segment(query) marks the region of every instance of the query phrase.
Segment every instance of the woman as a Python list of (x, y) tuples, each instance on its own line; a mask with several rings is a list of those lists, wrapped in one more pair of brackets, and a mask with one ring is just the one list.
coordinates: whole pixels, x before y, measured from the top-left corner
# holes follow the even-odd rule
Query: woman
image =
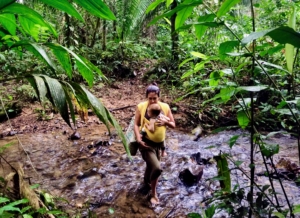
[[(146, 95), (147, 101), (141, 103), (137, 105), (135, 116), (134, 131), (136, 138), (136, 140), (139, 144), (139, 149), (146, 164), (146, 168), (144, 176), (144, 181), (146, 185), (150, 185), (151, 189), (151, 198), (150, 200), (152, 204), (158, 204), (159, 201), (156, 190), (158, 179), (161, 174), (162, 170), (160, 166), (160, 149), (164, 146), (164, 142), (166, 135), (166, 127), (175, 128), (175, 122), (172, 113), (168, 104), (159, 102), (160, 90), (156, 83), (153, 83), (147, 87), (146, 91)], [(155, 103), (159, 104), (165, 116), (169, 117), (169, 120), (165, 119), (158, 119), (155, 124), (156, 124), (156, 131), (152, 133), (146, 128), (144, 128), (145, 124), (149, 124), (149, 117), (147, 111), (148, 106)], [(143, 128), (146, 132), (145, 136), (141, 136), (140, 132)]]

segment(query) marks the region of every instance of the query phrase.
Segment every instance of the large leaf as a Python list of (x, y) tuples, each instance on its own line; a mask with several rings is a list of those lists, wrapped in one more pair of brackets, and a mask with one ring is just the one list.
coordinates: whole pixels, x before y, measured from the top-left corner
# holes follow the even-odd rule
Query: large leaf
[(300, 48), (300, 33), (289, 27), (285, 26), (281, 26), (281, 27), (271, 29), (258, 32), (255, 32), (250, 34), (246, 37), (242, 39), (242, 44), (244, 45), (251, 42), (256, 39), (257, 39), (266, 35), (270, 36), (271, 38), (279, 43), (284, 44), (290, 44), (298, 48)]
[(110, 133), (110, 126), (108, 122), (109, 121), (111, 125), (115, 128), (118, 134), (121, 138), (122, 142), (127, 153), (128, 154), (130, 154), (127, 141), (122, 129), (118, 123), (114, 118), (112, 115), (104, 106), (100, 101), (100, 100), (93, 95), (87, 90), (82, 86), (79, 86), (81, 85), (75, 83), (71, 83), (71, 84), (74, 89), (76, 93), (76, 96), (90, 105), (94, 112), (98, 117), (106, 126)]
[(83, 63), (77, 60), (76, 61), (76, 65), (79, 71), (83, 77), (88, 83), (90, 87), (94, 84), (93, 83), (94, 78), (93, 73), (90, 69), (85, 66), (87, 65), (81, 64)]
[(227, 55), (227, 53), (232, 52), (234, 49), (235, 48), (239, 45), (239, 42), (237, 41), (227, 41), (222, 43), (221, 43), (219, 47), (219, 51), (220, 59), (223, 60), (224, 60)]
[(16, 1), (14, 0), (1, 0), (0, 3), (0, 10), (1, 10), (5, 7), (6, 7), (10, 4), (14, 3)]
[(149, 13), (149, 12), (154, 10), (158, 5), (164, 1), (165, 0), (157, 0), (153, 2), (152, 2), (148, 7), (146, 11), (146, 14)]
[(282, 71), (284, 71), (288, 73), (290, 72), (278, 65), (273, 64), (262, 60), (258, 60), (258, 62), (262, 65), (268, 66), (278, 69)]
[(218, 11), (217, 13), (217, 17), (220, 17), (224, 15), (235, 5), (241, 1), (239, 0), (227, 0), (224, 2), (223, 3), (221, 7)]
[[(200, 24), (196, 24), (194, 25), (195, 27), (195, 32), (198, 39), (200, 40), (201, 38), (204, 34), (208, 27), (209, 26), (207, 26)], [(215, 18), (216, 16), (213, 14), (208, 14), (210, 15), (201, 16), (198, 18), (198, 22), (202, 23), (203, 22), (212, 22)]]
[(47, 52), (38, 44), (28, 41), (20, 41), (16, 43), (11, 47), (16, 47), (21, 46), (25, 48), (29, 51), (33, 53), (36, 56), (40, 58), (48, 64), (52, 69), (56, 70), (56, 66), (52, 61), (47, 54)]
[(164, 17), (169, 17), (176, 13), (177, 12), (184, 9), (188, 7), (195, 6), (197, 6), (203, 3), (203, 0), (196, 0), (191, 3), (186, 3), (188, 4), (182, 3), (175, 8), (166, 12), (165, 13), (154, 18), (149, 24), (149, 25), (153, 25), (154, 24), (160, 19)]
[[(285, 55), (287, 64), (287, 68), (290, 73), (294, 72), (293, 71), (294, 55), (294, 46), (290, 44), (286, 44), (285, 47)], [(296, 25), (296, 8), (293, 4), (290, 16), (288, 22), (288, 26), (293, 29), (295, 29)]]
[[(183, 25), (186, 20), (191, 14), (193, 10), (194, 6), (189, 6), (191, 7), (186, 7), (182, 10), (178, 12), (176, 17), (175, 24), (175, 29), (177, 29)], [(191, 3), (194, 1), (192, 0), (187, 0), (183, 3)]]
[(57, 44), (50, 44), (50, 43), (46, 45), (50, 48), (52, 48), (51, 49), (53, 53), (56, 57), (58, 61), (59, 61), (63, 68), (66, 72), (69, 78), (72, 78), (72, 68), (70, 56), (67, 50), (66, 50), (61, 46)]
[(81, 21), (85, 21), (84, 20), (82, 17), (74, 7), (70, 4), (68, 0), (40, 0), (40, 1), (53, 7), (60, 10), (65, 12)]
[(36, 87), (37, 91), (37, 95), (39, 96), (39, 100), (40, 100), (42, 104), (46, 101), (47, 88), (44, 81), (40, 76), (36, 75), (32, 75), (34, 80), (35, 80)]
[(116, 18), (107, 5), (101, 0), (74, 0), (77, 4), (81, 6), (85, 9), (90, 13), (100, 18), (102, 18), (108, 20), (116, 20)]
[(13, 14), (3, 13), (4, 14), (0, 14), (0, 23), (4, 28), (8, 30), (8, 32), (12, 35), (16, 35), (16, 26), (17, 28), (15, 16)]
[(49, 77), (45, 75), (41, 75), (41, 77), (44, 77), (46, 83), (48, 88), (49, 94), (50, 95), (55, 107), (58, 109), (62, 117), (69, 126), (71, 127), (69, 116), (68, 107), (66, 99), (66, 96), (63, 87), (59, 81), (55, 79)]
[(235, 92), (235, 88), (233, 87), (225, 87), (227, 88), (222, 88), (220, 91), (220, 95), (223, 101), (226, 102), (233, 96)]
[[(16, 3), (14, 3), (2, 9), (2, 13), (8, 13), (15, 14), (24, 18), (26, 18), (26, 20), (30, 20), (33, 23), (42, 27), (45, 27), (55, 35), (53, 36), (57, 36), (57, 34), (53, 27), (44, 20), (42, 16), (35, 11), (36, 10), (31, 9), (24, 5)], [(21, 22), (20, 19), (19, 21)], [(21, 24), (22, 26), (22, 23)], [(29, 33), (30, 35), (30, 32)]]
[(201, 53), (192, 51), (191, 54), (192, 55), (195, 57), (200, 58), (204, 60), (207, 60), (209, 58), (207, 56)]

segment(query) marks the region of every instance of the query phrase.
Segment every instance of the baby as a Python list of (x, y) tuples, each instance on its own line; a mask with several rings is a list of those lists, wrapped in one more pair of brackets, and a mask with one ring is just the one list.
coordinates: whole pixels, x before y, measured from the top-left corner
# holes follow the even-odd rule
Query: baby
[[(145, 126), (150, 132), (154, 133), (155, 131), (155, 122), (159, 119), (163, 121), (169, 121), (170, 119), (166, 116), (161, 113), (161, 106), (160, 108), (159, 104), (152, 104), (148, 106), (148, 108), (147, 113), (149, 117), (149, 124), (145, 124)], [(161, 155), (163, 157), (167, 156), (167, 154), (165, 150), (165, 143), (164, 141), (164, 146), (161, 147), (162, 152)]]

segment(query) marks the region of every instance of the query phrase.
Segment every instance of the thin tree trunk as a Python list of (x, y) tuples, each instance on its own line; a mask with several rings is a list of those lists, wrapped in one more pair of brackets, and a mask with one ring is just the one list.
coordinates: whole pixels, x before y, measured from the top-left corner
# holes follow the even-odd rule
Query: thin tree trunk
[[(179, 36), (177, 32), (175, 30), (175, 22), (177, 14), (175, 12), (171, 17), (170, 22), (171, 20), (171, 32), (172, 48), (172, 57), (174, 61), (178, 61), (178, 50)], [(177, 2), (176, 1), (172, 1), (174, 2), (171, 5), (171, 10), (175, 8), (177, 6)]]
[(100, 18), (97, 18), (96, 27), (95, 27), (92, 39), (90, 46), (92, 49), (94, 47), (96, 39), (97, 32), (99, 31), (100, 23)]
[(102, 32), (102, 50), (105, 51), (106, 49), (106, 24), (107, 26), (106, 20), (103, 20), (103, 24), (102, 29), (103, 27)]
[(68, 14), (66, 12), (65, 15), (65, 43), (67, 47), (70, 47), (71, 43), (70, 38), (71, 34), (70, 25), (70, 19)]

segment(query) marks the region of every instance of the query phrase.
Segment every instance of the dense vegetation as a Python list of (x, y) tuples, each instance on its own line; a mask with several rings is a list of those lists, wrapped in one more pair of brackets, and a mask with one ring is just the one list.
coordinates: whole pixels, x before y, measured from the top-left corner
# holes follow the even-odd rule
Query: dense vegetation
[[(125, 1), (111, 0), (102, 1), (58, 0), (25, 1), (23, 5), (12, 0), (5, 0), (0, 2), (0, 82), (27, 80), (31, 86), (22, 87), (27, 93), (37, 97), (42, 102), (50, 101), (67, 123), (71, 126), (69, 115), (74, 122), (74, 102), (84, 109), (90, 108), (108, 128), (112, 125), (117, 129), (127, 150), (127, 145), (121, 129), (113, 117), (100, 101), (91, 94), (85, 86), (91, 87), (96, 81), (104, 81), (109, 84), (117, 78), (134, 76), (134, 70), (143, 64), (154, 63), (154, 67), (145, 75), (145, 79), (164, 81), (171, 91), (175, 89), (185, 94), (176, 98), (176, 102), (191, 96), (197, 99), (197, 113), (202, 120), (203, 125), (210, 126), (217, 123), (224, 109), (237, 118), (224, 123), (225, 127), (238, 125), (251, 131), (251, 170), (250, 177), (251, 183), (249, 193), (245, 193), (237, 187), (234, 191), (227, 187), (215, 196), (227, 203), (209, 207), (204, 215), (210, 218), (217, 209), (224, 209), (233, 216), (239, 217), (246, 216), (251, 217), (254, 213), (264, 217), (271, 213), (279, 217), (292, 216), (299, 211), (299, 205), (289, 205), (289, 210), (283, 211), (277, 202), (272, 202), (266, 193), (270, 193), (276, 197), (276, 191), (273, 186), (261, 187), (254, 183), (255, 164), (254, 159), (254, 143), (258, 144), (267, 168), (274, 165), (271, 157), (279, 151), (280, 146), (267, 145), (258, 130), (277, 131), (281, 129), (292, 131), (298, 138), (300, 130), (299, 115), (299, 61), (298, 56), (300, 45), (299, 20), (299, 5), (298, 1), (250, 0), (227, 0), (223, 1), (181, 0), (129, 0)], [(30, 217), (31, 209), (21, 210), (15, 206), (25, 203), (26, 199), (9, 203), (9, 199), (2, 197), (0, 213), (11, 214), (15, 211)], [(230, 179), (225, 153), (220, 159), (224, 166), (220, 172), (224, 177), (220, 182), (229, 183)], [(12, 101), (10, 94), (1, 93), (1, 100), (5, 103)], [(238, 137), (231, 139), (232, 147)], [(227, 198), (219, 198), (226, 192)], [(198, 213), (190, 217), (201, 217)], [(261, 202), (267, 202), (263, 208)], [(32, 92), (31, 87), (37, 92)], [(243, 201), (243, 206), (238, 204)]]

